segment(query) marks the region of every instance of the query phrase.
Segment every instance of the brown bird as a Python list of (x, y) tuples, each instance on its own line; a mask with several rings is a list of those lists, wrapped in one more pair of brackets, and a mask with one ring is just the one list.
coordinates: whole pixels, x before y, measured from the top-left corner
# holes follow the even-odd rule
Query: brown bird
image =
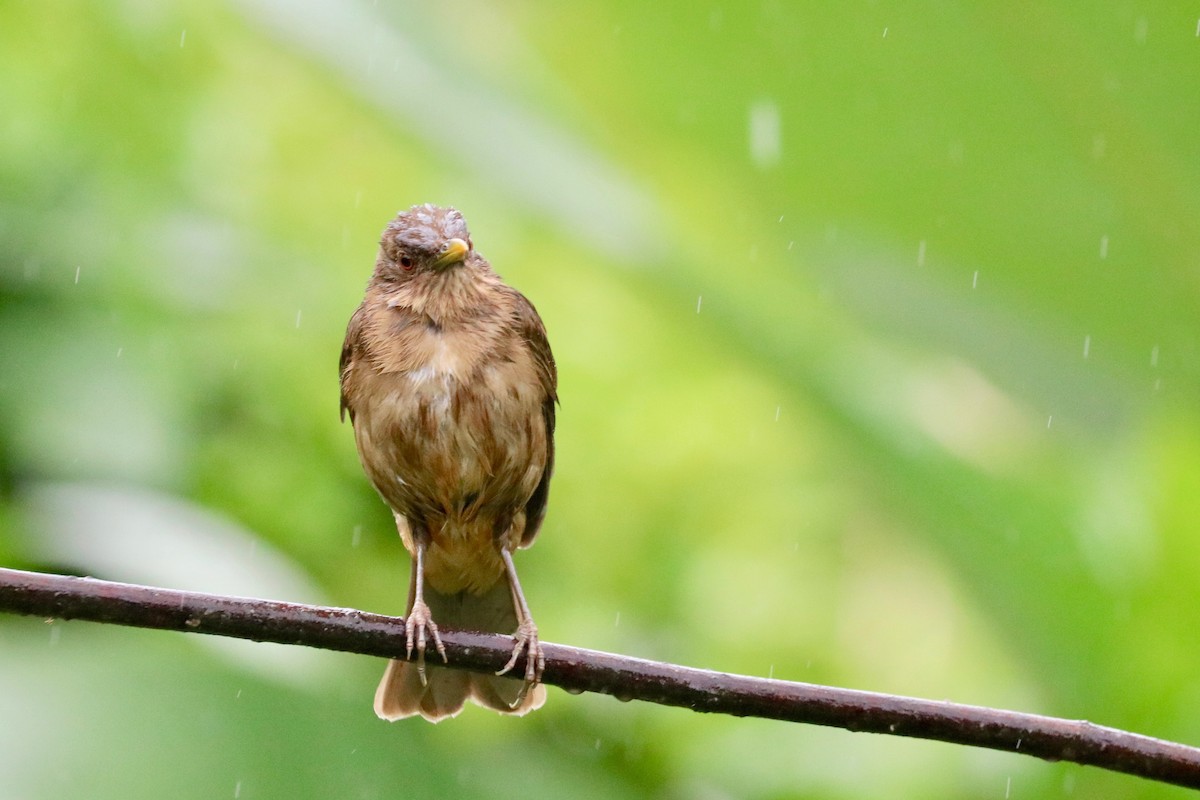
[[(543, 705), (546, 690), (539, 682), (545, 659), (513, 562), (512, 551), (531, 545), (544, 519), (554, 456), (556, 368), (542, 321), (530, 301), (505, 284), (473, 246), (465, 220), (458, 210), (425, 205), (402, 212), (386, 226), (363, 302), (350, 318), (340, 361), (341, 415), (350, 414), (362, 467), (393, 513), (402, 542), (413, 558), (406, 617), (408, 657), (416, 649), (417, 663), (391, 660), (374, 698), (378, 716), (391, 721), (419, 714), (432, 722), (457, 715), (466, 699), (501, 712), (522, 715)], [(427, 639), (446, 660), (436, 621), (451, 627), (513, 634), (516, 641), (509, 663), (494, 676), (424, 665)], [(525, 656), (524, 680), (505, 676)]]

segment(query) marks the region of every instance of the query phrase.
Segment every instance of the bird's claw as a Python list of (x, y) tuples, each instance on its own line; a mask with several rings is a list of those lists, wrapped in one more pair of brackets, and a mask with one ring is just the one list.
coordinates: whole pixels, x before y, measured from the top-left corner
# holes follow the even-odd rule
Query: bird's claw
[(539, 682), (545, 667), (544, 654), (538, 638), (537, 627), (530, 618), (520, 623), (514, 635), (515, 642), (511, 657), (504, 667), (495, 674), (504, 675), (514, 668), (521, 656), (525, 654), (525, 665), (524, 684), (514, 706), (519, 705), (530, 689)]
[(418, 674), (422, 685), (427, 685), (425, 666), (425, 655), (427, 635), (432, 639), (436, 650), (442, 658), (443, 662), (448, 662), (445, 649), (440, 637), (437, 626), (432, 619), (429, 607), (422, 601), (416, 601), (405, 620), (406, 638), (406, 658), (411, 660), (415, 642)]

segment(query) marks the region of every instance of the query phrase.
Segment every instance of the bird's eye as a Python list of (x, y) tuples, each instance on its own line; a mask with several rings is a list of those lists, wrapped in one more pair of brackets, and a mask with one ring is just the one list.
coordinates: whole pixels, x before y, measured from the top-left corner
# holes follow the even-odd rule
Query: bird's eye
[(400, 257), (399, 261), (402, 268), (406, 271), (410, 271), (413, 267), (414, 262), (412, 258), (406, 255)]

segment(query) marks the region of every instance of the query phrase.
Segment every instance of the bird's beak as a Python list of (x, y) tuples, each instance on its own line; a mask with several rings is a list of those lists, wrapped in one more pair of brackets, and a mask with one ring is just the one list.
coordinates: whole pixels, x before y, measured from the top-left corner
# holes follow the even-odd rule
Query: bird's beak
[(454, 264), (463, 262), (470, 250), (469, 245), (464, 240), (457, 238), (451, 238), (443, 244), (438, 255), (432, 265), (440, 271)]

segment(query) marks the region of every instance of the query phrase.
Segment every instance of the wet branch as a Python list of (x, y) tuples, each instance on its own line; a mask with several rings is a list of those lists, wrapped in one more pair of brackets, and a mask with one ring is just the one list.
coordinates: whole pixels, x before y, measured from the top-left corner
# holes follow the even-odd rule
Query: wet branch
[[(1088, 723), (981, 707), (720, 673), (544, 642), (546, 665), (543, 682), (574, 692), (590, 691), (704, 712), (759, 717), (934, 740), (1014, 752), (1050, 760), (1070, 761), (1187, 787), (1200, 789), (1200, 749)], [(195, 593), (0, 568), (0, 611), (51, 618), (76, 619), (307, 646), (384, 657), (403, 657), (405, 641), (402, 619), (358, 611)], [(452, 667), (493, 672), (505, 664), (513, 648), (511, 637), (442, 629), (441, 633)]]

